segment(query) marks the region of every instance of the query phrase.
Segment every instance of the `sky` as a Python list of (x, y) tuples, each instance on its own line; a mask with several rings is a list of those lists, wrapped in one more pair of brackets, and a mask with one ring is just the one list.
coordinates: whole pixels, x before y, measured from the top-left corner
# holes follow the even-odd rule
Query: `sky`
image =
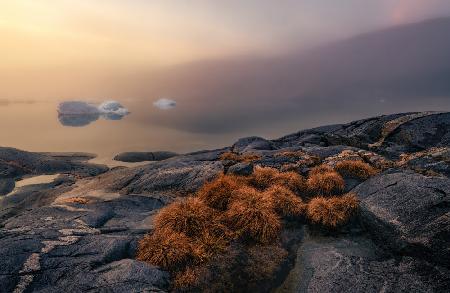
[(339, 1), (317, 0), (283, 0), (279, 1), (257, 0), (240, 1), (182, 0), (131, 0), (127, 1), (113, 0), (0, 0), (0, 35), (2, 39), (1, 53), (3, 57), (2, 67), (14, 69), (54, 65), (67, 65), (83, 62), (122, 64), (144, 64), (148, 66), (159, 66), (215, 57), (244, 54), (269, 54), (283, 51), (295, 47), (310, 47), (319, 43), (390, 25), (413, 21), (436, 15), (450, 13), (450, 3), (446, 0), (343, 0)]
[(282, 55), (289, 52), (313, 47), (368, 31), (437, 16), (450, 14), (450, 2), (446, 0), (290, 0), (271, 1), (267, 0), (227, 1), (195, 0), (126, 0), (0, 0), (0, 54), (2, 61), (0, 65), (0, 94), (2, 98), (24, 99), (62, 95), (74, 98), (80, 95), (90, 95), (85, 91), (79, 92), (69, 84), (75, 83), (79, 87), (93, 88), (92, 96), (102, 93), (97, 89), (106, 86), (111, 75), (128, 74), (207, 59), (217, 59), (233, 56), (259, 56)]

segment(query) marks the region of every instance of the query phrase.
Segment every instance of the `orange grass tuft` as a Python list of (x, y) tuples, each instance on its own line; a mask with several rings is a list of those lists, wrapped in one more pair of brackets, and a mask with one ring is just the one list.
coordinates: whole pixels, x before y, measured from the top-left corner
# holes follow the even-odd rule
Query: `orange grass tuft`
[(249, 183), (256, 188), (264, 190), (271, 186), (276, 185), (280, 185), (284, 186), (288, 188), (294, 192), (301, 192), (306, 189), (306, 183), (304, 178), (300, 174), (291, 171), (287, 172), (281, 172), (275, 168), (267, 167), (256, 166), (252, 175), (249, 179)]
[(309, 176), (307, 183), (308, 189), (311, 194), (326, 195), (332, 195), (339, 194), (343, 191), (345, 186), (345, 182), (343, 178), (338, 173), (333, 171), (334, 172), (317, 173)]
[(356, 178), (365, 180), (374, 175), (378, 173), (378, 171), (367, 163), (361, 161), (345, 160), (346, 161), (341, 161), (336, 164), (335, 169), (335, 170), (343, 176), (346, 177)]
[(274, 207), (276, 211), (280, 216), (289, 217), (298, 217), (305, 213), (306, 206), (303, 202), (300, 197), (296, 196), (293, 192), (286, 188), (278, 185), (274, 185), (265, 191), (265, 193), (270, 199), (273, 203)]
[(204, 204), (199, 198), (193, 197), (186, 198), (188, 199), (175, 202), (163, 208), (155, 217), (154, 221), (156, 230), (166, 229), (184, 233), (188, 236), (191, 237), (199, 235), (205, 230), (207, 226), (215, 217), (215, 211)]
[(173, 282), (174, 287), (179, 290), (185, 291), (189, 291), (194, 289), (198, 287), (200, 284), (201, 277), (208, 273), (206, 269), (202, 267), (188, 267), (183, 271), (179, 272), (175, 274)]
[(72, 198), (67, 198), (62, 200), (62, 202), (67, 203), (71, 203), (86, 204), (90, 202), (90, 200), (86, 198), (82, 197), (70, 197)]
[(314, 223), (322, 225), (330, 228), (334, 228), (341, 225), (346, 223), (354, 213), (358, 206), (358, 201), (356, 195), (352, 193), (350, 193), (340, 197), (330, 197), (332, 198), (317, 197), (311, 200), (308, 205), (307, 210), (307, 217)]
[(137, 259), (143, 261), (147, 262), (153, 265), (162, 267), (163, 269), (170, 270), (177, 270), (192, 262), (195, 257), (191, 242), (191, 241), (187, 236), (182, 233), (175, 232), (167, 229), (157, 231), (151, 235), (147, 235), (139, 241), (139, 244), (137, 252)]
[(228, 211), (225, 214), (225, 221), (238, 233), (245, 238), (249, 238), (261, 243), (270, 243), (276, 239), (281, 229), (281, 222), (274, 210), (273, 203), (264, 194), (253, 188), (249, 187), (242, 187), (238, 192), (238, 197), (231, 204)]
[(335, 170), (330, 166), (326, 164), (322, 164), (313, 168), (309, 171), (309, 176), (315, 175), (318, 174), (322, 174), (332, 172)]
[(198, 197), (205, 203), (210, 207), (223, 211), (227, 209), (229, 202), (232, 200), (234, 192), (245, 184), (245, 180), (241, 177), (236, 176), (232, 175), (222, 175), (218, 177), (218, 178), (211, 182), (206, 183), (197, 193)]
[(221, 153), (220, 160), (225, 161), (245, 162), (251, 162), (262, 159), (260, 155), (250, 153), (246, 154), (242, 154), (242, 155), (231, 152), (226, 152), (222, 154)]

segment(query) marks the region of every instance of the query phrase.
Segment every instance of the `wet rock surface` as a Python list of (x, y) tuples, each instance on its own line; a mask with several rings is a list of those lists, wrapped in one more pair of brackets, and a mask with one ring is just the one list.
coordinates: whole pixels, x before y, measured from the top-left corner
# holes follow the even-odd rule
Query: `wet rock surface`
[[(360, 201), (360, 210), (355, 223), (332, 235), (312, 232), (305, 226), (290, 237), (297, 242), (290, 251), (290, 259), (296, 260), (283, 270), (284, 275), (276, 276), (277, 283), (264, 285), (266, 291), (275, 289), (279, 292), (444, 292), (449, 288), (450, 191), (448, 150), (449, 142), (450, 114), (426, 112), (389, 115), (351, 122), (347, 124), (326, 126), (302, 131), (272, 141), (257, 137), (244, 138), (227, 148), (180, 155), (137, 167), (108, 169), (104, 166), (86, 163), (90, 154), (32, 153), (9, 148), (0, 148), (0, 178), (4, 184), (0, 186), (4, 190), (10, 189), (11, 180), (42, 174), (63, 174), (52, 182), (26, 187), (0, 198), (0, 292), (156, 292), (170, 290), (170, 275), (160, 269), (134, 259), (138, 239), (153, 228), (153, 217), (158, 209), (181, 196), (188, 195), (221, 173), (246, 174), (257, 164), (305, 174), (317, 162), (333, 163), (345, 155), (369, 163), (382, 172), (366, 181), (346, 179), (346, 191), (355, 191)], [(255, 154), (259, 158), (251, 162), (223, 162), (219, 157), (230, 150), (236, 154)]]

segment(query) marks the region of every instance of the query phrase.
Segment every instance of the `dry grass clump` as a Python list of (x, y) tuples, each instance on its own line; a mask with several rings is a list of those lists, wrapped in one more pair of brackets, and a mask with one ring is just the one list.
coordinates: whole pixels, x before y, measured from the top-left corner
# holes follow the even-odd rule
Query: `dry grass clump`
[(237, 237), (236, 233), (224, 225), (213, 220), (211, 224), (206, 228), (200, 236), (193, 240), (195, 244), (194, 246), (194, 250), (196, 257), (200, 263), (205, 262), (212, 258), (216, 254), (224, 252), (229, 244), (231, 240)]
[(189, 197), (187, 199), (175, 202), (163, 208), (155, 217), (154, 221), (156, 230), (170, 230), (183, 233), (190, 237), (200, 235), (207, 227), (210, 222), (214, 220), (215, 216), (214, 210), (205, 205), (198, 197)]
[(281, 172), (275, 168), (267, 167), (256, 166), (253, 173), (249, 179), (249, 183), (256, 188), (264, 190), (274, 185), (279, 185), (284, 186), (288, 188), (294, 192), (300, 193), (306, 189), (306, 182), (304, 178), (299, 174), (291, 171), (287, 172)]
[(238, 154), (231, 152), (226, 152), (222, 154), (221, 153), (220, 160), (225, 161), (230, 160), (228, 161), (243, 162), (251, 162), (256, 161), (261, 159), (261, 157), (260, 155), (248, 153), (249, 154)]
[(163, 268), (172, 274), (174, 289), (183, 291), (222, 292), (232, 288), (238, 290), (243, 286), (251, 291), (260, 290), (261, 281), (273, 278), (286, 258), (286, 252), (278, 241), (282, 226), (281, 216), (288, 221), (304, 215), (313, 222), (329, 227), (335, 227), (346, 222), (356, 208), (357, 204), (356, 197), (350, 194), (339, 198), (316, 198), (306, 205), (298, 195), (308, 187), (314, 189), (317, 194), (323, 193), (330, 196), (336, 190), (342, 191), (344, 185), (342, 177), (337, 173), (328, 169), (309, 176), (308, 182), (300, 175), (294, 172), (281, 172), (275, 168), (256, 167), (254, 174), (248, 177), (232, 175), (221, 175), (215, 180), (206, 184), (193, 196), (174, 202), (160, 210), (154, 220), (155, 229), (153, 233), (145, 236), (139, 243), (137, 254), (138, 259)]
[(234, 230), (245, 239), (249, 239), (261, 243), (268, 243), (272, 242), (277, 238), (281, 228), (281, 222), (274, 210), (273, 204), (266, 196), (254, 188), (248, 187), (242, 187), (239, 191), (239, 197), (231, 203), (229, 210), (225, 212), (225, 220), (230, 226)]
[(186, 235), (170, 230), (165, 229), (161, 230), (158, 230), (151, 235), (147, 235), (139, 241), (139, 244), (137, 254), (137, 259), (139, 260), (148, 262), (153, 265), (159, 266), (167, 270), (176, 270), (183, 267), (193, 261), (195, 256), (191, 241)]
[(313, 168), (309, 171), (309, 176), (315, 175), (318, 174), (322, 174), (331, 172), (335, 171), (330, 165), (324, 164), (322, 164)]
[(301, 198), (296, 195), (290, 190), (282, 186), (274, 185), (265, 191), (266, 196), (268, 196), (273, 203), (275, 210), (280, 216), (287, 217), (298, 217), (304, 214), (306, 207)]
[(309, 175), (307, 182), (308, 189), (311, 194), (324, 195), (331, 195), (340, 194), (344, 190), (345, 186), (345, 182), (343, 178), (336, 172), (333, 171), (331, 172), (320, 173)]
[(210, 207), (223, 211), (227, 209), (229, 203), (232, 199), (235, 192), (245, 184), (245, 180), (241, 177), (233, 175), (220, 175), (216, 180), (206, 183), (197, 193), (198, 197), (205, 203)]
[(263, 246), (257, 245), (248, 249), (247, 253), (249, 257), (246, 264), (244, 268), (244, 272), (249, 282), (258, 282), (269, 279), (272, 279), (276, 277), (276, 273), (279, 268), (288, 255), (287, 251), (278, 245), (267, 245)]
[(303, 157), (307, 155), (306, 153), (300, 150), (296, 150), (298, 151), (285, 151), (277, 153), (273, 156), (278, 157), (282, 157), (295, 158), (299, 158)]
[(90, 202), (90, 200), (86, 198), (82, 197), (70, 197), (72, 198), (67, 198), (62, 200), (63, 203), (71, 203), (86, 204)]
[(197, 267), (188, 267), (184, 270), (175, 274), (173, 281), (174, 287), (182, 291), (190, 291), (195, 288), (197, 288), (201, 285), (202, 281), (202, 276), (208, 273), (206, 269), (207, 268), (195, 266)]
[(368, 164), (362, 161), (344, 160), (346, 161), (341, 161), (336, 164), (335, 169), (335, 170), (343, 176), (346, 177), (356, 178), (365, 180), (374, 175), (378, 173), (378, 171), (374, 168)]
[(332, 198), (317, 197), (311, 200), (308, 205), (307, 210), (307, 217), (314, 223), (322, 225), (329, 228), (334, 228), (343, 224), (347, 223), (350, 218), (358, 207), (358, 201), (356, 195), (352, 193), (350, 193), (340, 197), (330, 197)]

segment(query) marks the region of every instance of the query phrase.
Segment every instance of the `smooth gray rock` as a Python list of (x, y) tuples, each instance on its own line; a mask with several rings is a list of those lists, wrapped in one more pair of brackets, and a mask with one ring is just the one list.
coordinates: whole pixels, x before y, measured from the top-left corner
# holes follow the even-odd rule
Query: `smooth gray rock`
[(284, 282), (275, 292), (279, 293), (304, 292), (384, 292), (444, 292), (450, 284), (449, 271), (441, 267), (436, 267), (426, 262), (407, 257), (396, 259), (378, 247), (368, 238), (363, 235), (357, 236), (347, 236), (343, 235), (339, 237), (313, 236), (307, 234), (297, 252), (297, 259), (294, 267)]
[(0, 179), (0, 196), (3, 195), (5, 195), (9, 193), (14, 190), (15, 186), (15, 180), (11, 178), (3, 178), (5, 179)]
[(165, 160), (178, 155), (177, 153), (165, 151), (158, 151), (154, 152), (124, 152), (119, 154), (114, 157), (114, 160), (118, 161), (127, 162), (133, 162), (154, 161), (160, 161)]
[(229, 167), (227, 173), (237, 175), (247, 176), (253, 173), (253, 164), (251, 163), (238, 163)]
[(274, 148), (274, 144), (270, 141), (260, 137), (252, 136), (253, 137), (248, 137), (239, 139), (236, 143), (234, 143), (232, 147), (232, 151), (236, 153), (241, 153), (248, 152), (254, 150), (273, 150)]
[(374, 177), (357, 186), (353, 191), (357, 193), (360, 200), (360, 214), (362, 221), (373, 236), (381, 244), (386, 245), (398, 253), (423, 259), (449, 267), (450, 263), (450, 179), (446, 177), (429, 177), (409, 171), (392, 171)]
[(401, 125), (386, 138), (384, 143), (385, 147), (390, 149), (390, 151), (398, 153), (419, 151), (433, 147), (450, 147), (450, 113), (440, 113), (419, 118), (412, 120)]
[(0, 265), (1, 269), (0, 280), (2, 287), (1, 292), (10, 292), (21, 289), (28, 292), (87, 292), (144, 292), (165, 291), (168, 287), (168, 274), (153, 266), (134, 260), (137, 240), (152, 228), (152, 214), (165, 204), (159, 197), (125, 196), (114, 200), (84, 204), (55, 205), (36, 208), (5, 221), (0, 231)]
[(69, 160), (66, 155), (64, 158), (54, 156), (54, 152), (49, 154), (28, 152), (12, 148), (0, 147), (0, 178), (18, 178), (30, 174), (36, 175), (43, 174), (52, 174), (65, 172), (72, 173), (82, 176), (94, 176), (105, 172), (109, 169), (107, 166), (95, 164), (86, 163), (78, 159), (79, 155), (78, 153), (74, 154), (74, 160)]

